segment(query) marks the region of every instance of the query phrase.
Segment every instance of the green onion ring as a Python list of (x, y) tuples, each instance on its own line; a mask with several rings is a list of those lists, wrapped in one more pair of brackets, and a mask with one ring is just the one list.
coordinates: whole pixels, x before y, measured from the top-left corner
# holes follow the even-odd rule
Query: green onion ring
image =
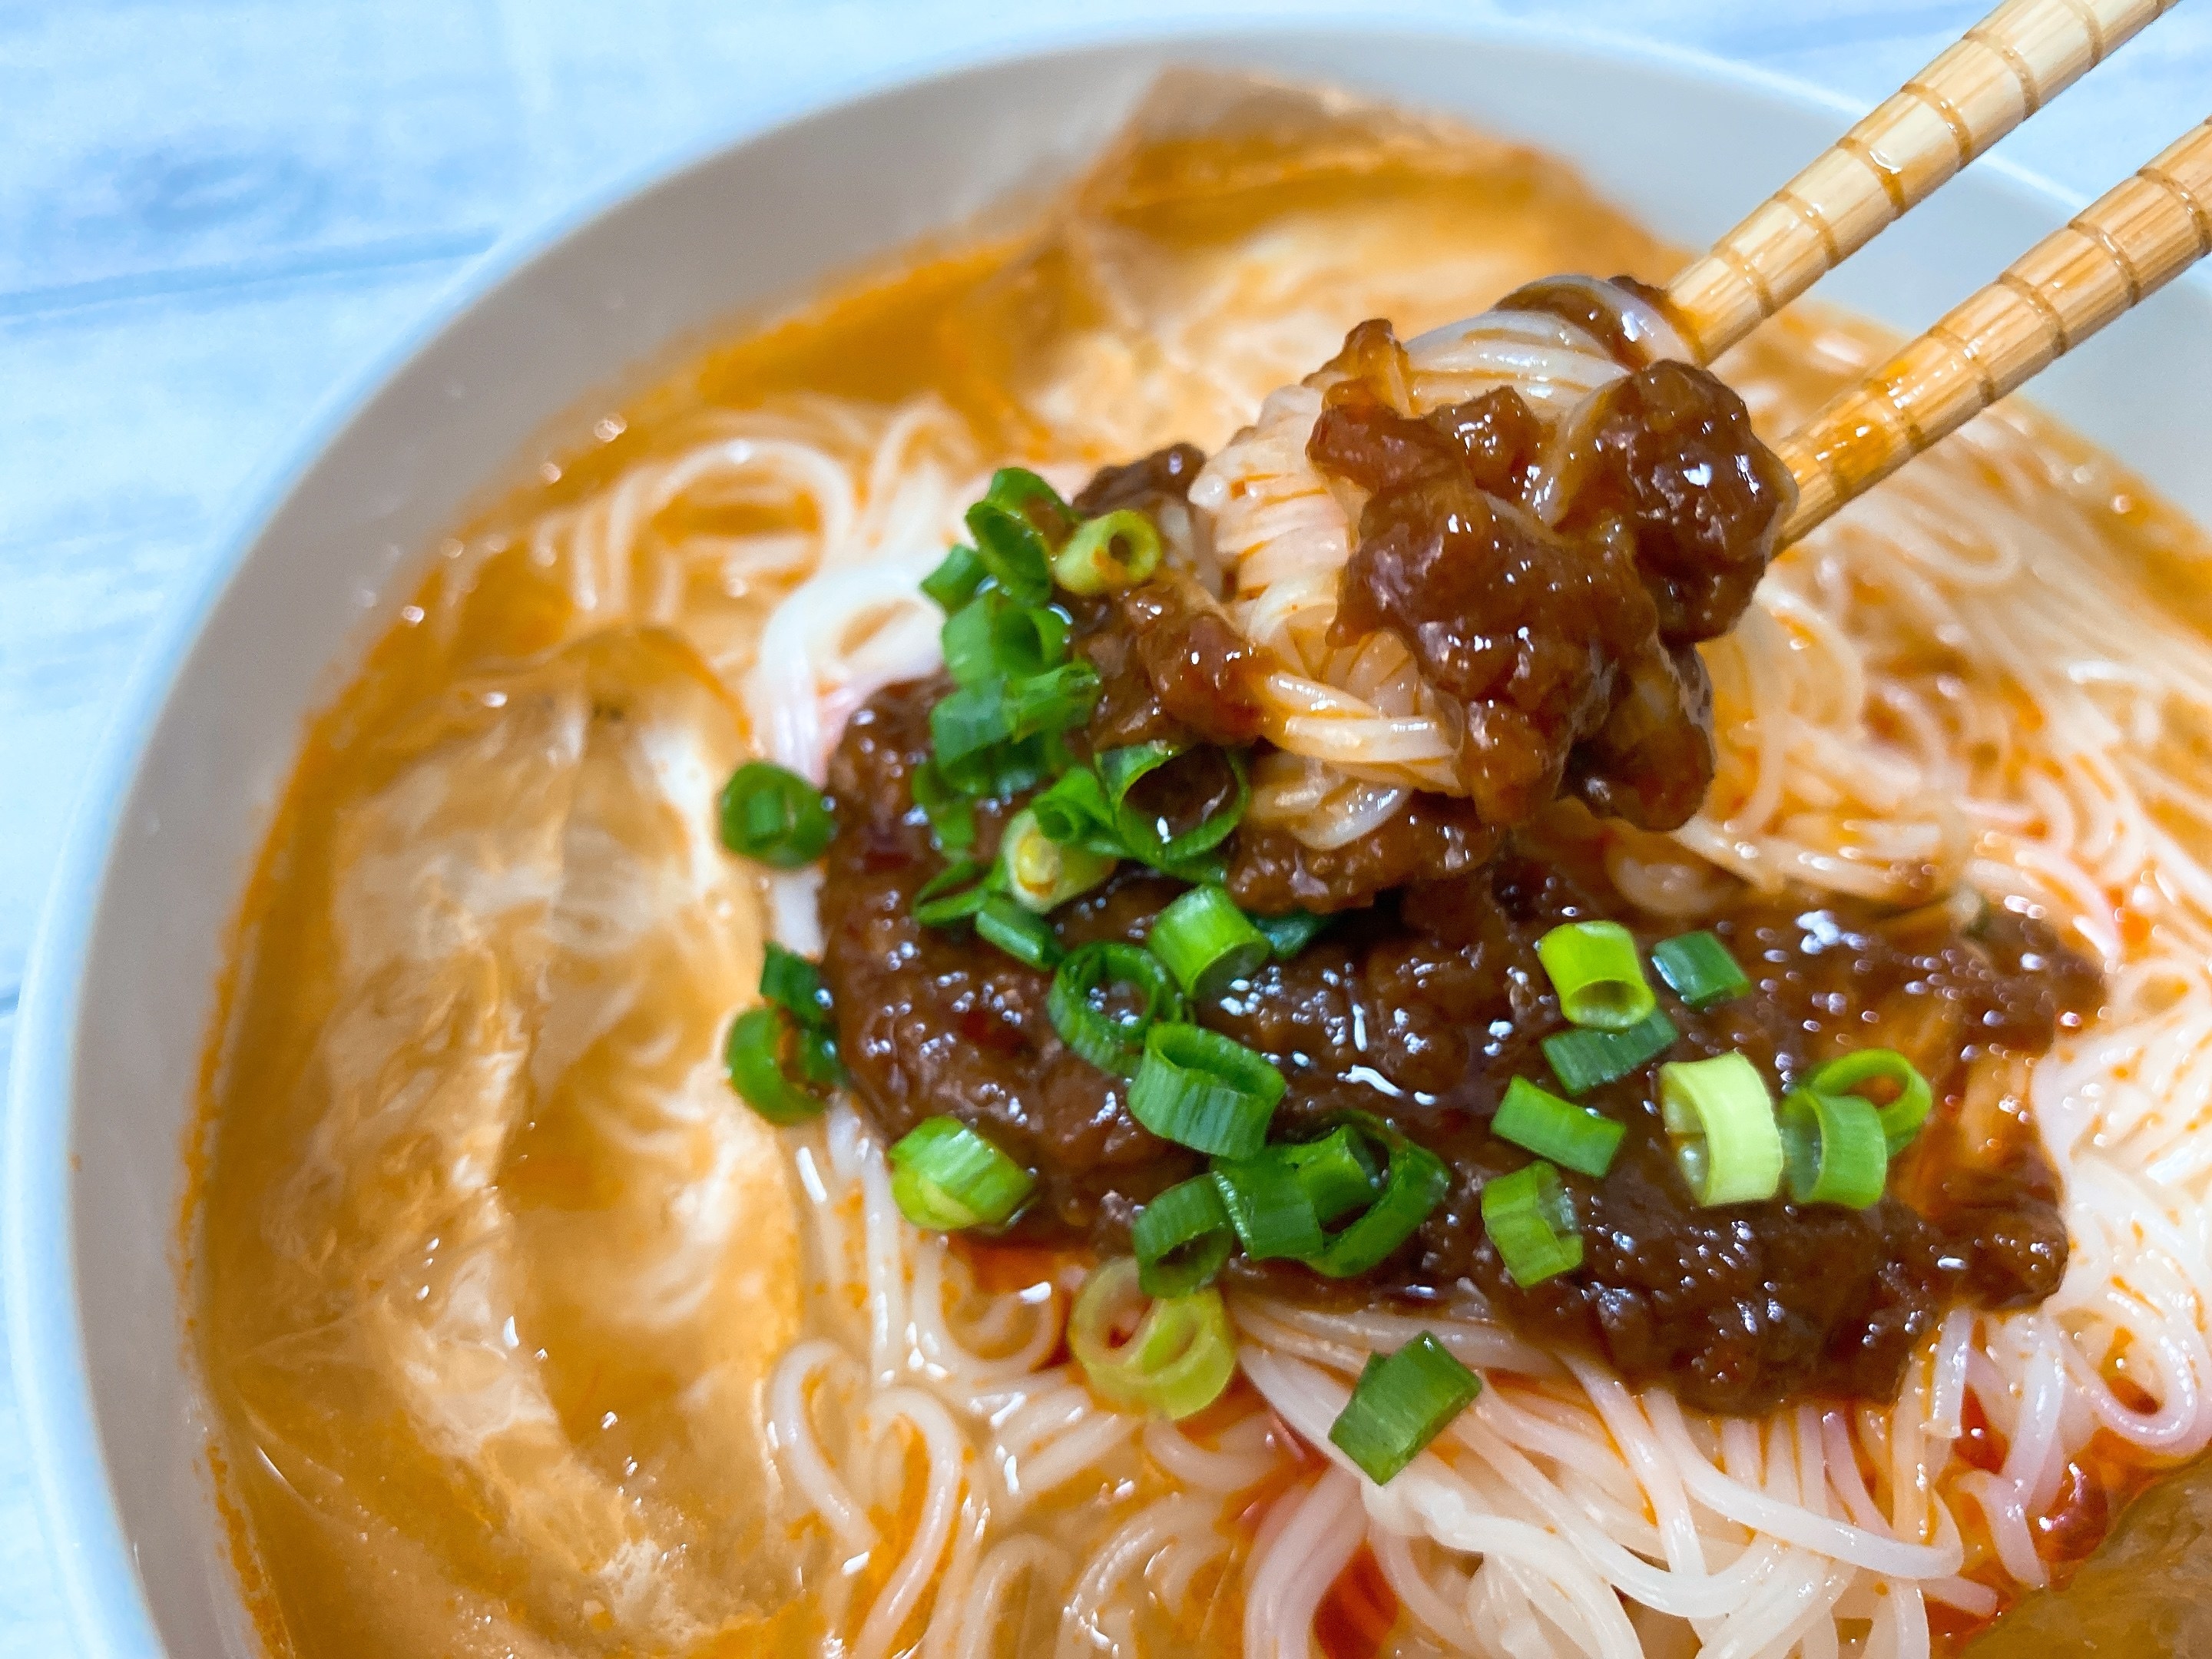
[(790, 1078), (784, 1061), (784, 1050), (798, 1034), (787, 1015), (774, 1006), (757, 1006), (737, 1016), (730, 1027), (724, 1046), (725, 1069), (732, 1088), (755, 1113), (774, 1125), (787, 1126), (809, 1120), (824, 1109), (825, 1098)]
[[(1096, 941), (1080, 946), (1068, 954), (1057, 969), (1047, 1000), (1047, 1014), (1058, 1036), (1078, 1055), (1100, 1069), (1133, 1079), (1141, 1066), (1146, 1034), (1157, 1022), (1181, 1018), (1183, 1003), (1164, 965), (1141, 947), (1110, 941)], [(1129, 986), (1143, 994), (1143, 1007), (1132, 1018), (1109, 1014), (1093, 1004), (1093, 996), (1115, 983)]]
[(732, 852), (780, 869), (799, 868), (821, 857), (836, 828), (830, 802), (815, 786), (786, 769), (764, 761), (752, 761), (738, 767), (719, 797), (719, 822), (721, 842)]
[(1780, 1114), (1787, 1179), (1792, 1201), (1801, 1205), (1827, 1203), (1854, 1209), (1865, 1209), (1881, 1199), (1886, 1183), (1888, 1151), (1879, 1114), (1870, 1103), (1856, 1095), (1829, 1096), (1801, 1087), (1784, 1096)]
[(1158, 1297), (1184, 1295), (1212, 1283), (1229, 1258), (1237, 1239), (1217, 1184), (1210, 1175), (1201, 1175), (1166, 1189), (1143, 1206), (1132, 1226), (1132, 1241), (1139, 1267), (1140, 1285), (1146, 1295)]
[(1158, 568), (1163, 553), (1162, 538), (1152, 520), (1139, 512), (1124, 507), (1081, 523), (1053, 561), (1053, 575), (1059, 587), (1077, 594), (1093, 595), (1146, 580)]
[(888, 1155), (892, 1170), (892, 1195), (902, 1214), (918, 1227), (941, 1231), (1003, 1225), (1016, 1214), (1035, 1188), (1035, 1178), (984, 1136), (948, 1115), (927, 1119), (891, 1146)]
[(1147, 1302), (1142, 1294), (1139, 1265), (1128, 1258), (1114, 1258), (1094, 1268), (1075, 1300), (1067, 1327), (1068, 1345), (1095, 1393), (1114, 1405), (1141, 1409), (1172, 1420), (1188, 1417), (1218, 1399), (1234, 1375), (1237, 1363), (1234, 1339), (1218, 1291), (1210, 1288)]
[(1490, 1127), (1494, 1135), (1561, 1165), (1595, 1178), (1607, 1171), (1625, 1133), (1625, 1125), (1549, 1093), (1521, 1077), (1511, 1079)]
[(1371, 1353), (1345, 1408), (1330, 1427), (1328, 1437), (1377, 1486), (1389, 1484), (1480, 1394), (1481, 1381), (1425, 1330), (1392, 1354)]
[(1584, 1247), (1571, 1199), (1555, 1166), (1540, 1158), (1521, 1169), (1486, 1181), (1480, 1192), (1483, 1226), (1512, 1282), (1524, 1290), (1582, 1265)]
[(1537, 955), (1555, 990), (1563, 1015), (1574, 1025), (1610, 1031), (1632, 1029), (1649, 1017), (1656, 1006), (1656, 998), (1644, 976), (1635, 938), (1622, 925), (1608, 921), (1582, 921), (1551, 928), (1536, 944)]
[(1231, 984), (1250, 977), (1269, 961), (1273, 950), (1265, 936), (1252, 925), (1223, 888), (1209, 884), (1191, 888), (1156, 914), (1146, 938), (1147, 946), (1169, 969), (1187, 994), (1204, 1000), (1218, 995)]
[(1161, 1021), (1148, 1029), (1143, 1058), (1127, 1095), (1127, 1109), (1139, 1123), (1159, 1137), (1214, 1156), (1234, 1158), (1252, 1157), (1264, 1146), (1269, 1123), (1287, 1085), (1280, 1072), (1263, 1056), (1228, 1038), (1192, 1024)]
[(1910, 1060), (1897, 1051), (1886, 1048), (1866, 1048), (1842, 1055), (1819, 1066), (1805, 1079), (1805, 1086), (1822, 1095), (1863, 1095), (1860, 1085), (1879, 1080), (1892, 1084), (1897, 1093), (1887, 1105), (1875, 1103), (1892, 1156), (1902, 1150), (1917, 1136), (1932, 1109), (1933, 1094), (1929, 1082)]
[(1746, 1055), (1735, 1051), (1700, 1061), (1668, 1063), (1660, 1068), (1659, 1087), (1662, 1123), (1675, 1142), (1677, 1162), (1697, 1203), (1707, 1206), (1770, 1200), (1778, 1191), (1784, 1170), (1784, 1150), (1772, 1100), (1765, 1079)]
[(1711, 931), (1700, 930), (1662, 940), (1651, 949), (1652, 963), (1666, 983), (1690, 1007), (1704, 1010), (1745, 994), (1751, 988), (1751, 980), (1723, 942)]

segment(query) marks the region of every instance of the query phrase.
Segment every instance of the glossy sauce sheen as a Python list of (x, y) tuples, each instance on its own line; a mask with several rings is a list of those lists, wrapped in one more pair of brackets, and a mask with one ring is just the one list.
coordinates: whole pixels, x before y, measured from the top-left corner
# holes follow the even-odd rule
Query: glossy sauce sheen
[[(1415, 1241), (1358, 1286), (1339, 1287), (1293, 1267), (1266, 1271), (1277, 1292), (1332, 1302), (1378, 1290), (1419, 1299), (1470, 1281), (1527, 1335), (1603, 1354), (1630, 1382), (1671, 1381), (1688, 1404), (1744, 1413), (1805, 1396), (1893, 1398), (1908, 1356), (1954, 1302), (1997, 1309), (2033, 1304), (2057, 1286), (2067, 1255), (2057, 1184), (2031, 1131), (2021, 1127), (1968, 1149), (1967, 1100), (2096, 1005), (2098, 975), (2037, 925), (1995, 911), (1963, 933), (1942, 907), (1898, 915), (1829, 900), (1742, 898), (1709, 920), (1758, 982), (1752, 994), (1702, 1014), (1660, 993), (1682, 1036), (1666, 1056), (1584, 1098), (1628, 1131), (1601, 1181), (1567, 1173), (1586, 1238), (1583, 1268), (1524, 1292), (1507, 1279), (1479, 1219), (1481, 1183), (1528, 1160), (1486, 1127), (1511, 1077), (1553, 1083), (1538, 1043), (1565, 1026), (1533, 947), (1559, 921), (1613, 915), (1650, 943), (1681, 928), (1635, 915), (1609, 887), (1596, 854), (1604, 831), (1571, 805), (1520, 833), (1504, 854), (1461, 875), (1408, 884), (1351, 913), (1292, 962), (1272, 965), (1197, 1017), (1273, 1060), (1290, 1084), (1275, 1120), (1276, 1138), (1317, 1135), (1347, 1108), (1378, 1115), (1447, 1160), (1454, 1184)], [(1022, 1235), (1124, 1250), (1134, 1207), (1200, 1166), (1196, 1155), (1155, 1139), (1127, 1115), (1125, 1084), (1068, 1051), (1044, 1014), (1048, 979), (965, 932), (921, 927), (909, 914), (915, 892), (942, 867), (907, 781), (928, 753), (927, 709), (945, 688), (933, 682), (886, 690), (852, 721), (832, 768), (840, 825), (824, 888), (825, 969), (859, 1097), (894, 1136), (940, 1111), (957, 1114), (1039, 1173), (1040, 1198), (1017, 1225)], [(1893, 1194), (1866, 1212), (1785, 1201), (1699, 1209), (1681, 1181), (1656, 1108), (1657, 1064), (1739, 1050), (1785, 1085), (1838, 1051), (1895, 1046), (1916, 1060), (1946, 1104), (1893, 1175)], [(1128, 869), (1052, 918), (1064, 944), (1141, 938), (1180, 884)]]

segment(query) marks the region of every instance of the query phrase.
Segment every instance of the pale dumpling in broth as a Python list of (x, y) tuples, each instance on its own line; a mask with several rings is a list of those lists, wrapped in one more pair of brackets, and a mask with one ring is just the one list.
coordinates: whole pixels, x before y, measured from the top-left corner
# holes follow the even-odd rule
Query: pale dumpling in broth
[[(335, 826), (326, 903), (333, 1002), (313, 1053), (301, 1162), (264, 1222), (296, 1296), (265, 1311), (272, 1334), (244, 1356), (234, 1375), (264, 1455), (321, 1523), (384, 1535), (386, 1569), (408, 1572), (422, 1546), (444, 1561), (489, 1651), (683, 1645), (787, 1601), (792, 1569), (781, 1531), (764, 1521), (773, 1486), (757, 1432), (763, 1376), (795, 1331), (800, 1283), (792, 1198), (769, 1127), (741, 1107), (714, 1065), (720, 1028), (758, 975), (759, 921), (750, 876), (715, 843), (714, 793), (742, 755), (734, 705), (685, 644), (659, 631), (618, 629), (585, 639), (519, 672), (468, 680), (431, 697), (382, 739)], [(361, 1633), (367, 1650), (391, 1650), (389, 1631)]]

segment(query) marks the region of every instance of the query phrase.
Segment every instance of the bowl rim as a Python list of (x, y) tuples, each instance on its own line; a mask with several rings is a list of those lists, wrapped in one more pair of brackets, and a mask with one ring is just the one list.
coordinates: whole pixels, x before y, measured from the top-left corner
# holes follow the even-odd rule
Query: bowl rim
[[(0, 1300), (41, 1533), (58, 1582), (65, 1625), (85, 1659), (160, 1659), (167, 1652), (120, 1517), (92, 1400), (74, 1253), (75, 1051), (91, 935), (112, 865), (120, 854), (123, 812), (180, 672), (208, 622), (295, 488), (390, 381), (441, 346), (448, 333), (527, 269), (557, 258), (583, 233), (654, 186), (715, 167), (739, 149), (904, 90), (1016, 64), (1152, 44), (1165, 49), (1358, 33), (1418, 46), (1423, 39), (1520, 45), (1619, 67), (1667, 68), (1836, 117), (1839, 130), (1869, 106), (1827, 88), (1699, 51), (1604, 29), (1493, 17), (1456, 20), (1346, 4), (1277, 24), (1201, 10), (1175, 20), (1132, 19), (1072, 25), (1007, 43), (936, 50), (775, 100), (634, 167), (509, 234), (461, 272), (396, 337), (333, 385), (293, 441), (272, 452), (234, 494), (191, 575), (171, 600), (116, 702), (71, 810), (27, 958), (17, 1009), (0, 1166)], [(1982, 156), (1976, 169), (2058, 224), (2087, 198), (2001, 156)]]

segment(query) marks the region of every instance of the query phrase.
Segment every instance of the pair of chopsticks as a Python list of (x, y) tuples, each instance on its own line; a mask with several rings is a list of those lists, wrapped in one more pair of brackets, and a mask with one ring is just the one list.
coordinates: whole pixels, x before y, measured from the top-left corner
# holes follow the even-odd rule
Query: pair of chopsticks
[[(2184, 136), (1821, 410), (1778, 448), (1798, 486), (1798, 501), (1780, 537), (1791, 542), (2212, 252), (2212, 120)], [(2006, 0), (1676, 277), (1666, 290), (1672, 315), (1704, 362), (1717, 357), (2172, 6), (2177, 0)]]

